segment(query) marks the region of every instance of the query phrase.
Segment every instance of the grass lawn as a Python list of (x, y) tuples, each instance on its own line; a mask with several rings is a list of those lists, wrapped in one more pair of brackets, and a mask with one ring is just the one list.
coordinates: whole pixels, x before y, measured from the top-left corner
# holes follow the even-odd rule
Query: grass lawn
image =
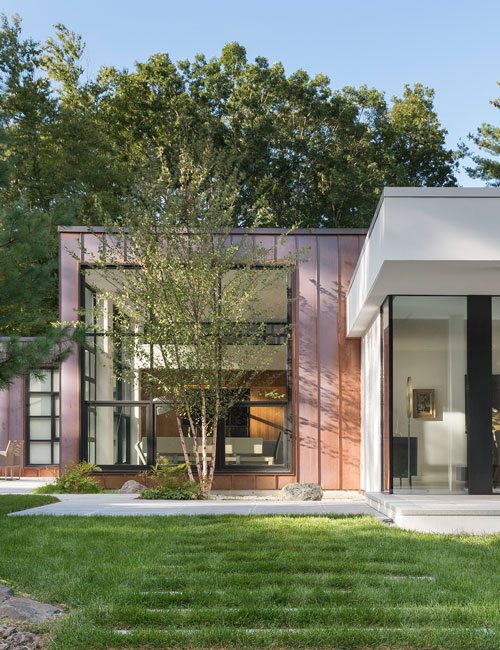
[[(47, 496), (17, 495), (0, 495), (0, 516), (4, 516), (11, 512), (23, 510), (31, 508), (50, 504), (58, 501), (57, 497)], [(5, 523), (5, 520), (2, 520), (2, 528)], [(0, 529), (0, 543), (2, 538)]]
[(0, 518), (0, 577), (45, 602), (65, 603), (76, 612), (51, 626), (51, 650), (72, 650), (132, 648), (313, 648), (498, 649), (500, 645), (500, 535), (482, 538), (415, 534), (388, 527), (369, 517), (250, 517), (232, 515), (213, 517), (52, 517)]

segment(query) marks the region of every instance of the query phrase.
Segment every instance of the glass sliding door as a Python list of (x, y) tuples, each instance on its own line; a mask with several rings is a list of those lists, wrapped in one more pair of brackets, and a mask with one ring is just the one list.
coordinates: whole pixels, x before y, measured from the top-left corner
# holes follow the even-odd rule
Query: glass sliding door
[(500, 297), (492, 297), (492, 446), (493, 450), (492, 459), (492, 465), (493, 493), (500, 493)]
[(459, 296), (395, 296), (392, 303), (392, 478), (394, 492), (400, 491), (462, 493), (467, 490), (467, 439), (466, 416), (467, 337), (467, 298)]

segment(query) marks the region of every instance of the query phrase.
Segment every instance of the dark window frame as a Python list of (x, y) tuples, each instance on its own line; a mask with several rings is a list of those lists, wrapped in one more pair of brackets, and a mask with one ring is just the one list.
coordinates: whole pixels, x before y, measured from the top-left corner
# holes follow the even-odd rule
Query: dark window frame
[[(216, 474), (240, 473), (251, 474), (291, 474), (293, 470), (292, 394), (293, 360), (292, 333), (294, 326), (293, 319), (292, 300), (293, 294), (292, 287), (296, 280), (296, 273), (293, 269), (287, 276), (287, 321), (285, 325), (290, 328), (287, 340), (286, 359), (286, 401), (271, 400), (264, 402), (237, 402), (234, 406), (284, 406), (283, 455), (283, 465), (263, 466), (259, 464), (242, 466), (225, 464), (225, 420), (219, 422), (216, 466)], [(156, 453), (156, 437), (155, 410), (158, 403), (153, 400), (85, 400), (85, 347), (80, 345), (80, 404), (81, 408), (80, 425), (80, 460), (88, 460), (88, 415), (95, 416), (91, 410), (101, 406), (148, 406), (146, 413), (146, 432), (148, 443), (147, 465), (98, 465), (105, 472), (137, 473), (153, 465)], [(79, 279), (80, 311), (85, 305), (85, 288), (93, 289), (85, 282), (84, 271), (96, 267), (92, 264), (80, 263)], [(95, 350), (97, 347), (97, 338), (105, 336), (106, 332), (94, 331)], [(137, 268), (136, 264), (123, 264), (122, 268)], [(270, 322), (271, 326), (278, 324), (282, 327), (283, 323)], [(80, 313), (79, 320), (83, 321), (85, 317)], [(116, 264), (107, 268), (119, 268)], [(264, 266), (257, 266), (254, 268), (267, 268)]]
[[(51, 387), (50, 391), (31, 391), (31, 373), (25, 377), (25, 419), (26, 435), (25, 466), (35, 467), (58, 466), (59, 462), (54, 462), (54, 448), (55, 444), (60, 444), (60, 412), (61, 408), (60, 399), (60, 386), (54, 386), (54, 375), (57, 370), (59, 378), (60, 376), (59, 367), (53, 366), (44, 366), (39, 369), (45, 372), (50, 371), (50, 381)], [(50, 396), (51, 406), (51, 413), (47, 416), (36, 416), (30, 414), (30, 397), (33, 396)], [(50, 463), (32, 463), (30, 459), (31, 453), (31, 443), (44, 443), (50, 443), (51, 448), (50, 459)], [(31, 420), (46, 420), (50, 418), (51, 435), (49, 439), (37, 439), (31, 440)], [(56, 400), (59, 400), (59, 413), (56, 413)], [(57, 435), (56, 426), (56, 420), (59, 425), (59, 435)]]

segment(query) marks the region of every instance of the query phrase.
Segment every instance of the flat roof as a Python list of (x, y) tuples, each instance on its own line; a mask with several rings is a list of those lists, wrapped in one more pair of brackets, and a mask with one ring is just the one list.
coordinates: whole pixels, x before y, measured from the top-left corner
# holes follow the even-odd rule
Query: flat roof
[(361, 336), (370, 325), (387, 295), (457, 295), (476, 294), (491, 295), (498, 293), (500, 285), (500, 187), (469, 188), (461, 187), (391, 188), (384, 189), (362, 249), (347, 292), (347, 330), (349, 336)]

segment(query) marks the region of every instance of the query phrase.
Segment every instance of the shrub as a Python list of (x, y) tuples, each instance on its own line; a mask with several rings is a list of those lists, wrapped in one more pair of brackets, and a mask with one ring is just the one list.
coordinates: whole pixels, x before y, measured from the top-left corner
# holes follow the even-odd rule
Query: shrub
[(196, 498), (202, 498), (200, 485), (189, 480), (187, 470), (187, 464), (173, 465), (165, 458), (160, 457), (152, 468), (148, 471), (144, 472), (140, 475), (146, 478), (151, 486), (142, 492), (140, 498), (147, 499), (163, 499), (182, 500)]
[(94, 493), (102, 493), (102, 488), (92, 475), (93, 472), (102, 470), (94, 464), (83, 461), (81, 463), (72, 465), (57, 479), (55, 483), (36, 488), (33, 493), (46, 493), (50, 494), (59, 493), (79, 493), (83, 494)]

